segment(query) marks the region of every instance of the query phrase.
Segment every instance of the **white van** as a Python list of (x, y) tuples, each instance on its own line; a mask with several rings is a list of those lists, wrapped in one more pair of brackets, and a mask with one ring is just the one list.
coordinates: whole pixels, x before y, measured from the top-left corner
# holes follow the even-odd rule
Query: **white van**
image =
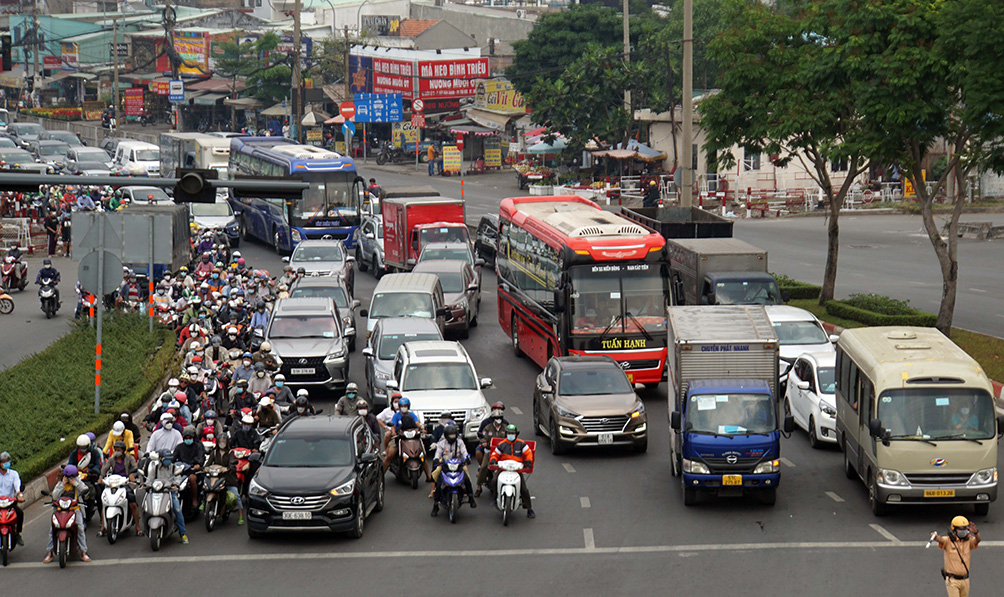
[(124, 175), (143, 176), (160, 176), (160, 148), (156, 145), (149, 143), (137, 141), (124, 141), (118, 144), (114, 158), (114, 169)]

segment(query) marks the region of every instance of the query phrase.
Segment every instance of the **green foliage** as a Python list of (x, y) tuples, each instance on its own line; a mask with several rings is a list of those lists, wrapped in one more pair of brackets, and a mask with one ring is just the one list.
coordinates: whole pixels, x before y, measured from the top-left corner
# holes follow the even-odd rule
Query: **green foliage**
[(95, 331), (85, 323), (77, 323), (71, 332), (44, 350), (0, 374), (0, 446), (12, 454), (14, 466), (26, 482), (67, 456), (76, 436), (87, 431), (97, 432), (110, 426), (119, 412), (138, 408), (153, 391), (175, 359), (174, 334), (158, 325), (149, 335), (145, 316), (116, 314), (105, 319), (103, 333), (101, 414), (93, 414)]
[(790, 300), (818, 299), (822, 289), (818, 286), (795, 280), (782, 274), (771, 273), (777, 282), (782, 295), (787, 292)]
[(222, 56), (218, 59), (216, 69), (218, 73), (225, 77), (241, 77), (245, 79), (249, 96), (268, 102), (278, 102), (290, 96), (292, 70), (290, 65), (291, 57), (277, 51), (280, 41), (279, 35), (269, 32), (252, 42), (238, 43), (234, 41), (221, 42)]
[(309, 67), (307, 71), (311, 77), (319, 80), (320, 85), (315, 84), (315, 86), (330, 84), (344, 80), (345, 70), (345, 41), (340, 39), (315, 40), (309, 60)]
[(858, 308), (868, 310), (887, 315), (908, 315), (917, 312), (909, 306), (909, 301), (896, 299), (882, 295), (871, 293), (865, 294), (853, 294), (846, 300), (842, 302)]
[[(875, 295), (855, 295), (867, 298), (854, 304), (850, 301), (831, 300), (826, 302), (825, 307), (827, 313), (832, 316), (855, 321), (871, 326), (917, 326), (934, 327), (937, 322), (937, 316), (919, 311), (907, 306), (903, 308), (905, 302)], [(882, 308), (885, 312), (875, 311), (859, 305), (873, 305)]]

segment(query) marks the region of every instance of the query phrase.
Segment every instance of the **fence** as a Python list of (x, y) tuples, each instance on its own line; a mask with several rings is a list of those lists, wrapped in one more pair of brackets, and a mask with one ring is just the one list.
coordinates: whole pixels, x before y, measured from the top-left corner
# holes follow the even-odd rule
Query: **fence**
[(26, 250), (27, 253), (32, 254), (36, 251), (45, 251), (47, 246), (47, 236), (41, 222), (33, 221), (29, 218), (3, 218), (0, 222), (0, 242), (5, 249), (16, 244)]
[[(100, 123), (93, 123), (85, 121), (66, 121), (50, 119), (23, 114), (18, 114), (16, 119), (20, 122), (29, 122), (38, 123), (48, 130), (66, 130), (76, 133), (88, 146), (97, 146), (101, 140), (109, 136), (125, 136), (121, 129), (111, 132), (101, 127)], [(158, 135), (154, 134), (129, 131), (128, 138), (155, 144), (159, 143)]]

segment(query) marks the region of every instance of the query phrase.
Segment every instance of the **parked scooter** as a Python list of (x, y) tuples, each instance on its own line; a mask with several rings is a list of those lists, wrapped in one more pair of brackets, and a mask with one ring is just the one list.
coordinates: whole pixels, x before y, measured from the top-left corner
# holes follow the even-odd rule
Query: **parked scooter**
[(203, 484), (203, 499), (205, 518), (205, 524), (207, 532), (212, 532), (218, 524), (225, 521), (236, 508), (236, 502), (231, 506), (228, 502), (230, 498), (226, 488), (226, 476), (229, 467), (213, 464), (207, 468)]
[(412, 489), (417, 489), (420, 476), (424, 468), (423, 464), (426, 456), (426, 451), (419, 429), (406, 429), (396, 438), (398, 450), (397, 456), (390, 464), (390, 469), (401, 482), (410, 483)]
[(440, 503), (446, 510), (448, 519), (452, 523), (456, 522), (459, 508), (468, 498), (465, 488), (466, 476), (463, 460), (458, 458), (449, 458), (443, 464), (439, 481), (441, 485), (440, 496)]
[(409, 154), (406, 154), (403, 148), (387, 142), (380, 149), (376, 157), (378, 165), (383, 165), (389, 162), (394, 163), (411, 161), (414, 157)]
[(101, 495), (102, 512), (106, 534), (109, 544), (114, 544), (121, 535), (129, 528), (135, 525), (127, 499), (128, 478), (117, 474), (110, 474), (103, 479), (104, 490)]
[(5, 568), (9, 562), (9, 553), (14, 550), (17, 544), (18, 536), (16, 529), (17, 516), (14, 509), (17, 499), (13, 497), (5, 496), (0, 496), (0, 555), (2, 555), (2, 564)]
[(494, 495), (496, 496), (496, 505), (503, 515), (503, 525), (508, 526), (511, 514), (519, 507), (519, 499), (521, 488), (521, 480), (520, 473), (524, 467), (523, 463), (512, 460), (502, 460), (495, 466), (490, 466), (490, 470), (497, 471)]
[(7, 314), (11, 313), (14, 309), (14, 302), (11, 296), (2, 289), (0, 289), (0, 314)]
[(45, 277), (40, 280), (40, 287), (38, 293), (40, 301), (40, 307), (45, 314), (47, 319), (53, 317), (57, 312), (60, 306), (60, 302), (56, 299), (56, 291), (55, 280), (49, 277)]
[(4, 259), (2, 266), (0, 266), (0, 274), (2, 274), (2, 286), (3, 290), (8, 292), (15, 288), (21, 291), (25, 289), (28, 283), (27, 266), (21, 259), (12, 255), (7, 255)]
[[(71, 550), (75, 549), (79, 550), (77, 543), (77, 520), (74, 508), (78, 506), (77, 500), (70, 496), (63, 495), (47, 503), (53, 506), (55, 511), (51, 519), (52, 530), (54, 545), (58, 559), (60, 568), (65, 568)], [(43, 492), (43, 495), (48, 495), (48, 492)]]

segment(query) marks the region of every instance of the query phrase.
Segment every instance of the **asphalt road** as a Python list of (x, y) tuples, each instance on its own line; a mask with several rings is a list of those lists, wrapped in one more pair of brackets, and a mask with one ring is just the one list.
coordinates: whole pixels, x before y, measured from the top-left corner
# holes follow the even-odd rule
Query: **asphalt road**
[[(543, 440), (530, 484), (538, 517), (532, 521), (518, 516), (507, 529), (485, 496), (476, 511), (462, 507), (458, 524), (429, 516), (428, 485), (414, 492), (388, 477), (386, 510), (369, 518), (363, 539), (318, 535), (286, 535), (251, 541), (233, 519), (209, 535), (200, 519), (190, 523), (190, 546), (172, 539), (155, 555), (144, 538), (128, 537), (111, 546), (88, 530), (92, 564), (73, 563), (61, 572), (56, 564), (42, 565), (49, 510), (40, 503), (27, 510), (26, 547), (12, 553), (12, 566), (2, 572), (4, 585), (32, 595), (51, 591), (56, 578), (84, 593), (104, 592), (117, 579), (154, 595), (188, 590), (251, 594), (287, 592), (440, 594), (463, 588), (486, 594), (630, 594), (669, 593), (803, 595), (942, 595), (940, 551), (922, 549), (931, 529), (945, 529), (951, 517), (971, 509), (935, 507), (904, 510), (878, 520), (869, 513), (864, 486), (843, 478), (839, 451), (810, 449), (805, 434), (799, 431), (783, 443), (784, 469), (775, 508), (732, 498), (690, 508), (683, 507), (680, 485), (669, 471), (665, 388), (642, 394), (651, 420), (649, 453), (591, 450), (554, 458)], [(464, 342), (482, 376), (493, 377), (496, 388), (488, 391), (488, 400), (504, 399), (510, 419), (529, 437), (531, 390), (537, 366), (512, 355), (507, 337), (496, 324), (495, 276), (485, 272), (482, 323)], [(986, 596), (1004, 583), (1004, 570), (991, 564), (1004, 552), (1004, 526), (998, 523), (1002, 506), (994, 506), (989, 516), (975, 520), (987, 540), (973, 558), (973, 594)], [(264, 246), (249, 244), (240, 248), (252, 265), (278, 271), (281, 261)], [(357, 295), (364, 303), (375, 286), (370, 273), (357, 275)], [(352, 379), (363, 382), (361, 354), (352, 354)]]

